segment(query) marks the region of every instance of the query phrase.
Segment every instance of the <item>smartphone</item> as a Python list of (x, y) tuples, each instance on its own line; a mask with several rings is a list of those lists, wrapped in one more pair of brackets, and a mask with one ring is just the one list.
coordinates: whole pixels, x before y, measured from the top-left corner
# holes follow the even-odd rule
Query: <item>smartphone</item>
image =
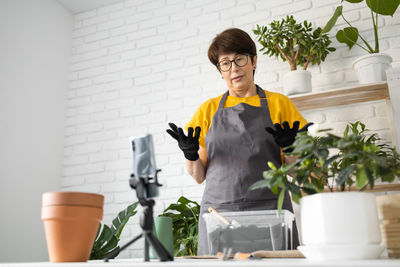
[(138, 178), (142, 178), (155, 177), (157, 169), (156, 166), (155, 155), (152, 135), (150, 134), (139, 136), (131, 136), (130, 141), (132, 146), (133, 156), (133, 175)]

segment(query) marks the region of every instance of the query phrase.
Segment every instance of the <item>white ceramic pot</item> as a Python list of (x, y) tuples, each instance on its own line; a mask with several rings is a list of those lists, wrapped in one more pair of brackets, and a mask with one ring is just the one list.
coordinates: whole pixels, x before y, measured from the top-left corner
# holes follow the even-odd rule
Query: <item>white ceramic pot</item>
[(375, 53), (373, 54), (369, 54), (358, 58), (354, 61), (352, 65), (353, 69), (357, 72), (358, 79), (360, 83), (364, 84), (365, 83), (373, 83), (385, 81), (387, 80), (386, 75), (386, 71), (390, 66), (391, 61), (392, 63), (392, 59), (389, 55), (382, 53)]
[(337, 192), (333, 193), (322, 193), (304, 197), (300, 200), (302, 239), (304, 246), (297, 247), (307, 258), (316, 259), (357, 259), (376, 258), (380, 256), (384, 248), (380, 243), (381, 239), (375, 196), (374, 194), (361, 192)]
[(300, 69), (300, 70), (291, 71), (287, 73), (283, 76), (283, 92), (286, 96), (305, 93), (308, 93), (312, 91), (311, 78), (311, 72), (304, 70)]

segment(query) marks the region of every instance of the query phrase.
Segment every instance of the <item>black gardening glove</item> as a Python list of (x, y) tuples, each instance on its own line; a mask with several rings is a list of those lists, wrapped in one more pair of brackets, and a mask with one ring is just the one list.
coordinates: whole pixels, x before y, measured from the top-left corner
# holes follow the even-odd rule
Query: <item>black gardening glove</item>
[(199, 157), (198, 153), (199, 147), (199, 138), (201, 130), (201, 129), (198, 125), (195, 129), (195, 135), (193, 136), (194, 129), (191, 127), (188, 128), (188, 133), (187, 137), (184, 133), (182, 128), (178, 127), (173, 123), (169, 123), (169, 125), (171, 129), (166, 129), (167, 133), (171, 135), (174, 139), (178, 141), (178, 145), (181, 150), (183, 151), (185, 158), (191, 161), (196, 161)]
[[(312, 125), (314, 123), (307, 123), (304, 127), (299, 130), (298, 131), (300, 122), (299, 121), (295, 121), (292, 128), (290, 128), (288, 121), (284, 121), (281, 126), (279, 123), (274, 124), (274, 126), (275, 130), (270, 127), (266, 127), (265, 130), (271, 134), (273, 135), (275, 141), (280, 147), (284, 148), (289, 146), (293, 144), (295, 140), (295, 138), (298, 132), (300, 132), (307, 131), (308, 127)], [(294, 150), (291, 148), (287, 148), (283, 150), (285, 151), (283, 152), (290, 152)]]

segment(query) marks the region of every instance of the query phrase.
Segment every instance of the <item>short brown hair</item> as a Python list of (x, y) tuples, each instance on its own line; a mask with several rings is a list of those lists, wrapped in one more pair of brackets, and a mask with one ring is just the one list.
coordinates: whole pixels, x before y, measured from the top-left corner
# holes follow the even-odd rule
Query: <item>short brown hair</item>
[(248, 34), (244, 31), (240, 29), (236, 28), (229, 28), (216, 36), (213, 40), (209, 48), (208, 53), (208, 57), (211, 62), (216, 66), (217, 66), (219, 55), (225, 53), (231, 53), (246, 54), (250, 55), (251, 60), (253, 61), (253, 57), (257, 55), (256, 46), (254, 42)]

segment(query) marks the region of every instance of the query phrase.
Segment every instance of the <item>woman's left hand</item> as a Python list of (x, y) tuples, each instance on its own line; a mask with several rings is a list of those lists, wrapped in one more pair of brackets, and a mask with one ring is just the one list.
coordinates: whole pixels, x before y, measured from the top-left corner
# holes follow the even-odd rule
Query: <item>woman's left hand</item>
[(295, 138), (298, 132), (300, 132), (307, 131), (308, 127), (312, 125), (314, 123), (307, 123), (304, 127), (299, 130), (300, 121), (295, 121), (292, 128), (290, 128), (289, 124), (286, 120), (282, 124), (276, 123), (274, 125), (275, 130), (271, 127), (266, 127), (265, 130), (269, 133), (273, 135), (275, 141), (280, 147), (284, 148), (289, 146), (293, 144), (295, 140)]

